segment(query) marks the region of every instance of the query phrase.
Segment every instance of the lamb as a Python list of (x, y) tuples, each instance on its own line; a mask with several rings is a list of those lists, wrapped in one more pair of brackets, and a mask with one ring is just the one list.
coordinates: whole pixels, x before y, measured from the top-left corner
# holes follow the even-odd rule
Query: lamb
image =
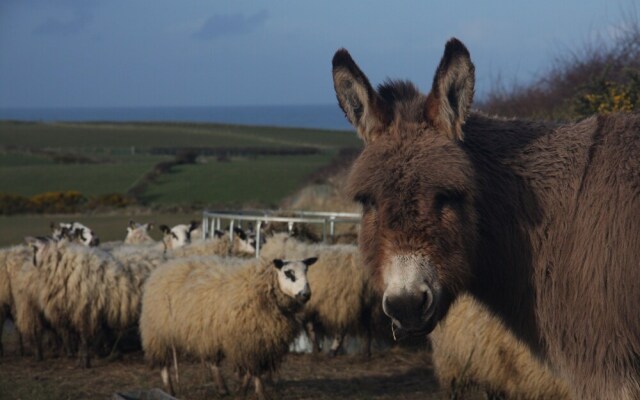
[(464, 392), (467, 386), (474, 384), (485, 388), (491, 398), (510, 398), (528, 400), (555, 399), (569, 399), (568, 385), (559, 379), (517, 339), (507, 330), (503, 323), (483, 306), (468, 295), (463, 295), (451, 308), (445, 320), (437, 326), (430, 336), (433, 348), (433, 360), (436, 376), (442, 387), (450, 391), (451, 398), (455, 398)]
[(196, 257), (172, 261), (162, 266), (152, 274), (145, 286), (140, 324), (140, 330), (145, 357), (153, 365), (162, 366), (161, 377), (169, 392), (174, 393), (169, 371), (172, 350), (194, 356), (208, 362), (219, 393), (226, 393), (227, 389), (219, 369), (220, 362), (225, 358), (237, 371), (245, 373), (246, 383), (252, 377), (258, 398), (265, 399), (261, 375), (266, 372), (274, 370), (288, 350), (288, 346), (299, 332), (300, 326), (295, 314), (310, 297), (310, 291), (306, 276), (307, 268), (315, 262), (317, 258), (311, 258), (300, 261), (284, 261), (277, 259), (270, 264), (259, 260), (241, 261), (235, 259), (227, 260), (215, 257)]
[[(16, 323), (16, 307), (14, 293), (17, 288), (13, 288), (16, 284), (22, 265), (31, 258), (32, 253), (28, 247), (23, 245), (0, 249), (0, 338), (3, 331), (5, 320), (10, 318)], [(19, 336), (21, 354), (23, 353), (22, 336)], [(0, 340), (0, 356), (4, 355), (4, 349)]]
[(52, 222), (50, 226), (52, 231), (52, 236), (55, 240), (59, 240), (65, 238), (82, 244), (86, 246), (94, 247), (99, 245), (100, 241), (99, 237), (88, 227), (78, 222), (71, 222), (67, 223), (61, 222), (57, 225)]
[(359, 335), (365, 333), (366, 337), (365, 351), (367, 356), (371, 355), (372, 327), (371, 315), (373, 304), (377, 305), (369, 281), (368, 274), (361, 262), (357, 246), (349, 245), (330, 245), (302, 243), (284, 233), (278, 233), (269, 238), (261, 251), (261, 257), (272, 258), (284, 257), (291, 258), (303, 258), (316, 254), (320, 260), (308, 274), (309, 283), (315, 294), (304, 307), (304, 317), (307, 333), (314, 345), (314, 351), (319, 351), (318, 339), (316, 335), (318, 328), (335, 337), (329, 353), (333, 356), (337, 354), (342, 344), (345, 334)]
[(92, 249), (64, 241), (57, 242), (46, 238), (28, 238), (27, 242), (35, 249), (32, 262), (38, 271), (30, 285), (29, 291), (36, 295), (36, 304), (47, 321), (58, 332), (71, 332), (79, 335), (82, 365), (90, 367), (89, 343), (96, 338), (101, 328), (106, 327), (113, 330), (124, 330), (136, 323), (139, 315), (141, 294), (130, 271), (108, 253), (97, 249)]

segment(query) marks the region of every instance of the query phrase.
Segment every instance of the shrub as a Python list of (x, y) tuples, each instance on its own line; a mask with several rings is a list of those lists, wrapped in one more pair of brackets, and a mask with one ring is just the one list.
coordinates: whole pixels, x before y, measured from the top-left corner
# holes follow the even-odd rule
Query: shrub
[(27, 212), (30, 207), (30, 199), (24, 196), (2, 193), (0, 193), (0, 215), (9, 215), (11, 214)]
[(64, 192), (47, 192), (33, 196), (30, 200), (31, 211), (38, 213), (69, 213), (79, 211), (81, 207), (87, 200), (80, 192), (74, 191), (68, 191)]

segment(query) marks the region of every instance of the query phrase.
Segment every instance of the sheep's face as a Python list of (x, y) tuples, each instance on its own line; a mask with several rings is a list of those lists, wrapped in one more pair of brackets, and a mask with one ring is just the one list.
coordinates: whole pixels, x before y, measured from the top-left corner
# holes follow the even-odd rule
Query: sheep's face
[(92, 246), (90, 247), (98, 246), (100, 241), (98, 236), (89, 228), (78, 223), (76, 227), (74, 222), (75, 227), (73, 231), (73, 235), (76, 241), (86, 246)]
[(74, 222), (72, 223), (60, 223), (57, 225), (51, 223), (52, 233), (52, 238), (55, 240), (59, 240), (66, 239), (80, 243), (86, 246), (95, 246), (99, 245), (99, 238), (93, 231), (86, 226), (78, 222)]
[(235, 227), (234, 230), (234, 242), (235, 252), (239, 253), (250, 254), (255, 254), (255, 243), (256, 245), (255, 235), (249, 234), (240, 228)]
[(244, 240), (239, 237), (236, 236), (234, 239), (234, 244), (235, 248), (234, 250), (238, 253), (250, 254), (249, 255), (255, 254), (255, 239)]
[(177, 225), (171, 228), (165, 225), (161, 225), (160, 228), (164, 234), (163, 241), (167, 249), (176, 249), (181, 247), (191, 242), (191, 234), (198, 226), (197, 222), (193, 221), (189, 225), (183, 224)]
[(277, 270), (278, 285), (281, 291), (286, 295), (295, 299), (304, 305), (309, 299), (311, 294), (307, 278), (307, 271), (309, 267), (317, 261), (317, 256), (300, 261), (289, 261), (277, 259), (272, 262)]
[(149, 235), (149, 231), (153, 228), (154, 224), (152, 223), (140, 224), (135, 222), (131, 220), (127, 229), (127, 234), (125, 238), (124, 242), (128, 244), (138, 244), (146, 242), (149, 242), (153, 240)]

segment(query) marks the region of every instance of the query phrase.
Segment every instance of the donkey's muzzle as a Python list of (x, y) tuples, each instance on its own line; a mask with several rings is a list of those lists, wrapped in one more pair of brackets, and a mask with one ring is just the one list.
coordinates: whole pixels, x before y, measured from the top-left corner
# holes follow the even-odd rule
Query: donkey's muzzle
[(394, 332), (394, 336), (397, 332), (396, 338), (399, 339), (403, 337), (425, 333), (430, 325), (427, 315), (432, 308), (433, 299), (430, 291), (417, 291), (413, 293), (405, 292), (399, 295), (383, 296), (383, 310), (392, 320)]

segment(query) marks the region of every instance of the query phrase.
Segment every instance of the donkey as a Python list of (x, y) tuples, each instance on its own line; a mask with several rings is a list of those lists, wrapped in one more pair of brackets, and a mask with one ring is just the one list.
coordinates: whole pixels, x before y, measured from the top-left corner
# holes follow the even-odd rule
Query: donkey
[(423, 96), (410, 81), (386, 81), (376, 91), (345, 49), (338, 50), (333, 59), (333, 77), (338, 103), (366, 146), (352, 167), (347, 186), (352, 197), (363, 205), (362, 227), (359, 242), (362, 255), (382, 296), (383, 309), (392, 319), (396, 336), (429, 334), (459, 294), (467, 292), (486, 305), (525, 344), (570, 383), (575, 398), (598, 399), (640, 399), (640, 163), (640, 114), (599, 115), (568, 125), (494, 118), (470, 110), (474, 92), (475, 70), (466, 47), (457, 39), (451, 39), (437, 68), (430, 93)]

